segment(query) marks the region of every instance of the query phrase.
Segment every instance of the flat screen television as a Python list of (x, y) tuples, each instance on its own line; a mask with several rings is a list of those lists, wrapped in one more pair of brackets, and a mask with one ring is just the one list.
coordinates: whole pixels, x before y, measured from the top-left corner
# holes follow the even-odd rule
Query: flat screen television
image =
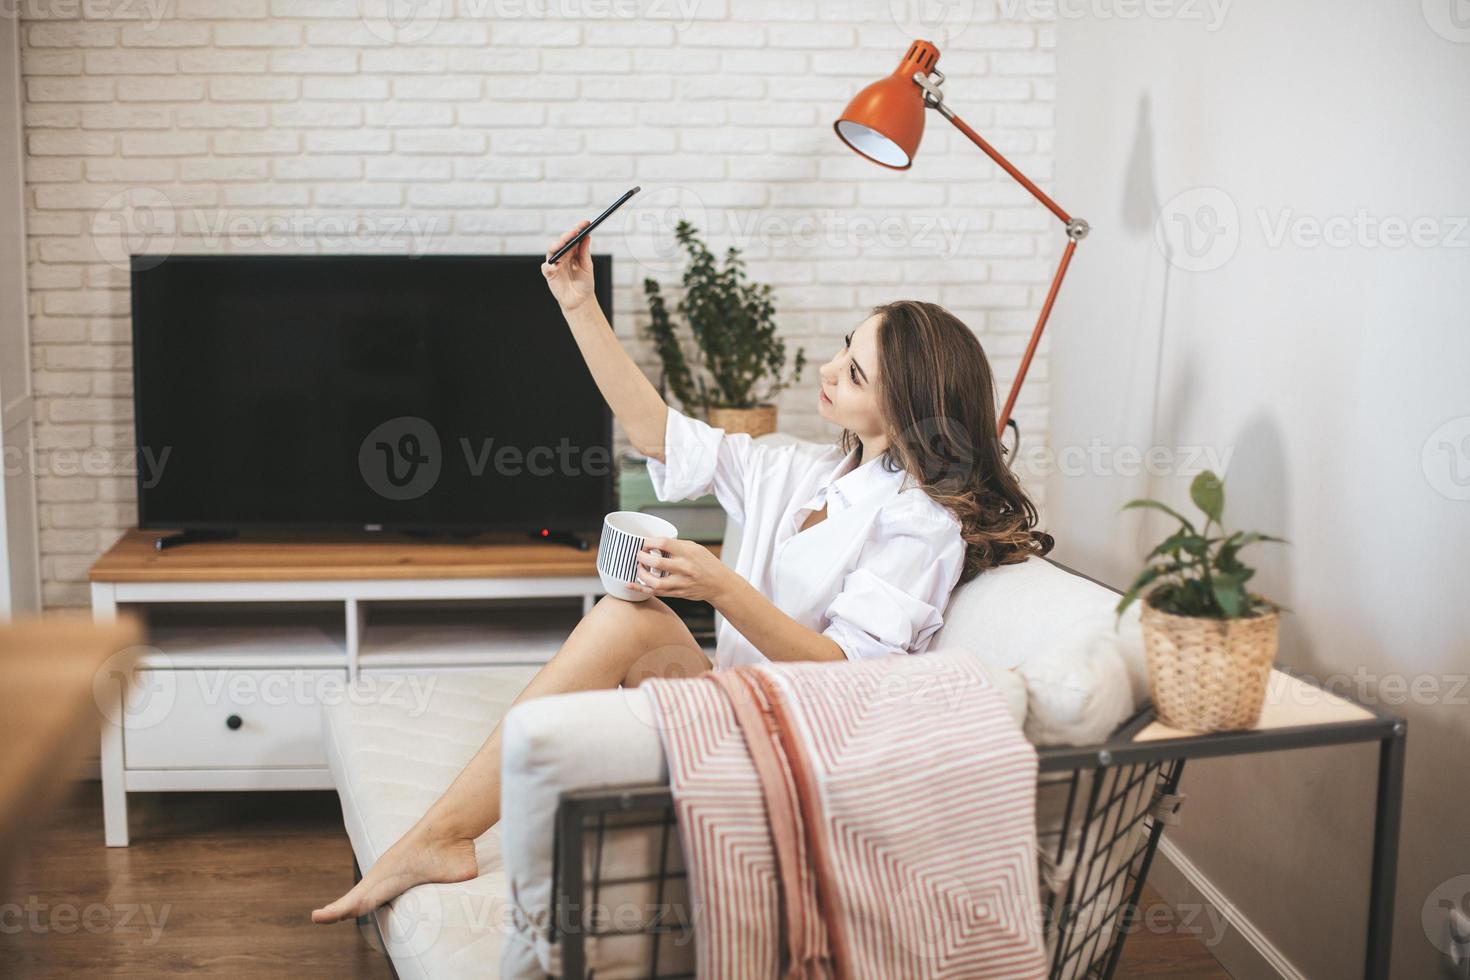
[[(539, 271), (543, 256), (176, 256), (135, 260), (131, 274), (139, 519), (141, 527), (222, 530), (268, 529), (579, 532), (597, 530), (613, 503), (611, 416)], [(611, 258), (593, 257), (597, 299), (611, 321)]]

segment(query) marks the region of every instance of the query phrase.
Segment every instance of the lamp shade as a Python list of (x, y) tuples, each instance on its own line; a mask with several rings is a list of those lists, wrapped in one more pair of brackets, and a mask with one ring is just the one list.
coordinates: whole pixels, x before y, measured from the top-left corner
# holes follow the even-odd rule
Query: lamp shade
[(938, 48), (926, 41), (914, 41), (893, 74), (867, 86), (854, 97), (833, 125), (838, 137), (856, 152), (885, 167), (902, 170), (910, 168), (923, 134), (925, 108), (923, 91), (913, 79), (915, 72), (927, 75), (935, 69), (939, 55)]

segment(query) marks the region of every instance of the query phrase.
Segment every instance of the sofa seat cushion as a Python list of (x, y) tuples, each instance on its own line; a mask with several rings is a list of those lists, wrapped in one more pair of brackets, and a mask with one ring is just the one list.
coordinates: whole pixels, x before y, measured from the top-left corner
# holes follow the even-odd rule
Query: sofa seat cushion
[[(423, 815), (469, 760), (540, 667), (529, 665), (486, 668), (469, 671), (413, 675), (394, 692), (374, 675), (373, 698), (347, 698), (324, 709), (323, 724), (329, 764), (341, 802), (345, 825), (359, 866), (365, 870)], [(462, 884), (418, 886), (376, 912), (378, 925), (399, 978), (497, 977), (503, 937), (509, 928), (510, 913), (506, 906), (507, 885), (497, 824), (475, 842), (481, 876)]]

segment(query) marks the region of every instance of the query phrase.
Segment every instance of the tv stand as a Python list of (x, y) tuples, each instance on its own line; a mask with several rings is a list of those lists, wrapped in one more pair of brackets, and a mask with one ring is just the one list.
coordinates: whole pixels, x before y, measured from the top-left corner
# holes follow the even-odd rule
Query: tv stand
[(487, 533), (466, 541), (351, 533), (293, 534), (246, 531), (231, 540), (200, 541), (195, 547), (159, 549), (160, 531), (129, 530), (91, 567), (92, 616), (101, 623), (137, 616), (146, 637), (134, 669), (111, 671), (93, 691), (103, 712), (100, 763), (106, 845), (128, 845), (127, 794), (137, 792), (333, 789), (321, 730), (321, 706), (348, 698), (412, 697), (412, 683), (432, 683), (423, 676), (456, 669), (488, 673), (522, 686), (549, 660), (604, 591), (595, 563), (595, 551), (543, 546), (519, 533)]
[(158, 537), (154, 542), (155, 550), (160, 551), (192, 543), (230, 540), (239, 536), (238, 530), (220, 530), (186, 529), (171, 535)]

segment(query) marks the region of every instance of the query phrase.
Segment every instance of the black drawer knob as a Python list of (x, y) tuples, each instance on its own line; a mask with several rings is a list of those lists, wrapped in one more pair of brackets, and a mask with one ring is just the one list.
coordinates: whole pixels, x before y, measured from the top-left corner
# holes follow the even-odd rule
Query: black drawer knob
[(226, 720), (227, 727), (232, 730), (237, 730), (242, 726), (243, 722), (240, 716), (232, 714)]

